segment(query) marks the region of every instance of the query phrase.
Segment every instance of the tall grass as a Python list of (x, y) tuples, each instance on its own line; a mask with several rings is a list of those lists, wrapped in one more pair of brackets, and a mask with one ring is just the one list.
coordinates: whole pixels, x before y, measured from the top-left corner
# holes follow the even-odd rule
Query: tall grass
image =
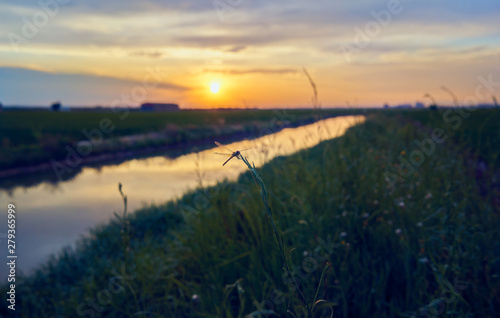
[[(268, 196), (265, 184), (254, 165), (252, 165), (244, 155), (240, 155), (238, 159), (241, 159), (249, 169), (256, 184), (259, 188), (262, 200), (272, 226), (276, 240), (280, 249), (283, 265), (283, 269), (286, 275), (291, 275), (291, 271), (289, 267), (284, 244), (282, 234), (278, 229), (274, 221), (274, 219), (268, 200)], [(314, 299), (312, 309), (310, 307), (296, 280), (294, 278), (291, 283), (291, 289), (295, 291), (299, 299), (304, 307), (308, 317), (312, 317), (312, 311), (317, 304), (325, 304), (330, 305), (326, 300), (320, 300), (316, 301), (317, 295), (319, 291), (319, 284)], [(295, 316), (297, 315), (288, 307), (287, 312)], [(269, 314), (277, 314), (271, 310), (266, 312)], [(253, 312), (253, 314), (262, 313), (262, 310)], [(332, 317), (333, 315), (333, 308), (332, 310)]]
[[(498, 139), (498, 130), (486, 132), (480, 129), (485, 116), (499, 116), (497, 111), (481, 112), (477, 110), (456, 130), (449, 130), (449, 141), (441, 145), (409, 176), (400, 180), (390, 188), (383, 173), (397, 169), (399, 155), (414, 150), (414, 140), (428, 138), (430, 131), (442, 122), (430, 111), (371, 114), (364, 123), (348, 130), (345, 135), (287, 157), (278, 157), (258, 170), (245, 161), (250, 170), (233, 183), (223, 182), (208, 188), (199, 188), (178, 201), (145, 208), (125, 216), (129, 223), (130, 251), (126, 257), (120, 232), (124, 225), (116, 220), (95, 229), (74, 251), (66, 250), (31, 276), (21, 278), (17, 291), (20, 316), (91, 316), (119, 317), (134, 315), (138, 317), (270, 317), (274, 315), (305, 317), (328, 317), (332, 314), (329, 307), (308, 310), (296, 292), (300, 290), (309, 306), (319, 299), (327, 300), (336, 317), (423, 317), (432, 315), (494, 317), (500, 310), (500, 248), (498, 190), (496, 152), (483, 146)], [(480, 153), (492, 173), (483, 178), (476, 176), (476, 166), (469, 163)], [(110, 301), (98, 302), (105, 290), (111, 290)], [(127, 273), (118, 271), (127, 257)], [(192, 206), (191, 214), (180, 213)], [(282, 276), (287, 265), (290, 275)]]

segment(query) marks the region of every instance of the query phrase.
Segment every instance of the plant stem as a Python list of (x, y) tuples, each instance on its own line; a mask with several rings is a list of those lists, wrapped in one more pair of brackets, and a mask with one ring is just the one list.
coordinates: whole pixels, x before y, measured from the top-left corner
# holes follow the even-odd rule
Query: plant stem
[[(240, 157), (250, 170), (255, 181), (260, 188), (262, 199), (272, 225), (277, 242), (281, 252), (281, 257), (284, 265), (284, 269), (287, 274), (291, 274), (290, 270), (287, 263), (284, 247), (282, 240), (279, 235), (278, 230), (275, 224), (272, 213), (271, 209), (270, 209), (267, 197), (267, 193), (264, 182), (256, 170), (255, 166), (251, 165), (248, 161), (244, 156), (240, 155)], [(311, 317), (311, 311), (304, 296), (297, 283), (295, 279), (293, 279), (293, 283), (297, 292), (299, 298), (306, 308), (308, 313), (308, 317)]]

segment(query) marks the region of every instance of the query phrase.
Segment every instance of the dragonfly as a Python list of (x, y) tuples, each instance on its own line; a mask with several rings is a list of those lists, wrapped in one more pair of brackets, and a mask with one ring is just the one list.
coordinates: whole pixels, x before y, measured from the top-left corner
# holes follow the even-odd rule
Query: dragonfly
[(244, 149), (242, 150), (234, 151), (225, 146), (220, 143), (216, 141), (215, 142), (216, 145), (229, 151), (231, 153), (223, 153), (215, 152), (215, 154), (229, 156), (229, 159), (228, 159), (224, 162), (222, 166), (223, 166), (233, 158), (235, 157), (238, 159), (240, 159), (241, 151), (243, 151), (251, 149), (251, 148)]

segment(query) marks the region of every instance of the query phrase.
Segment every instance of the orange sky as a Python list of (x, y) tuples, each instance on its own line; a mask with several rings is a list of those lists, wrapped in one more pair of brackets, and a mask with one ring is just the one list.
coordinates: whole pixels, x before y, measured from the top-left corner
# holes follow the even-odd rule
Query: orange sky
[[(206, 3), (190, 1), (157, 1), (104, 3), (96, 1), (49, 0), (52, 6), (45, 7), (36, 3), (7, 0), (0, 5), (0, 102), (6, 105), (48, 105), (57, 99), (67, 106), (124, 105), (136, 106), (144, 102), (177, 102), (182, 108), (241, 107), (302, 107), (311, 105), (312, 88), (302, 70), (306, 68), (317, 84), (320, 102), (324, 106), (380, 106), (386, 103), (394, 105), (419, 101), (429, 102), (422, 96), (429, 92), (442, 104), (452, 104), (451, 97), (440, 87), (444, 85), (455, 92), (461, 100), (473, 94), (482, 77), (500, 81), (500, 30), (498, 24), (500, 5), (497, 1), (409, 1), (361, 1), (354, 3), (336, 3), (291, 1), (287, 3), (242, 0), (228, 2), (222, 9)], [(212, 82), (220, 83), (220, 91), (215, 95), (209, 90)], [(490, 94), (480, 102), (492, 103)]]

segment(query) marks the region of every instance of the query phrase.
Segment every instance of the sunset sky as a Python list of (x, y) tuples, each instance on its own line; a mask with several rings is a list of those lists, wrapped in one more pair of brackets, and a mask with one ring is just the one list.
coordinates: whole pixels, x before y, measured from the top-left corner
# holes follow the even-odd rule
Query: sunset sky
[[(47, 106), (59, 99), (65, 106), (134, 106), (146, 102), (176, 102), (183, 108), (240, 107), (302, 107), (311, 105), (312, 89), (302, 69), (306, 68), (318, 86), (319, 100), (323, 106), (375, 106), (422, 102), (430, 102), (422, 96), (428, 92), (442, 104), (452, 104), (450, 95), (440, 88), (442, 84), (454, 91), (461, 100), (473, 94), (479, 82), (478, 77), (500, 82), (500, 0), (462, 1), (453, 0), (327, 1), (218, 0), (214, 1), (145, 1), (49, 0), (35, 1), (3, 0), (0, 6), (0, 104), (7, 105)], [(483, 102), (492, 103), (491, 95), (487, 94)], [(218, 84), (219, 92), (213, 93), (214, 83)]]

